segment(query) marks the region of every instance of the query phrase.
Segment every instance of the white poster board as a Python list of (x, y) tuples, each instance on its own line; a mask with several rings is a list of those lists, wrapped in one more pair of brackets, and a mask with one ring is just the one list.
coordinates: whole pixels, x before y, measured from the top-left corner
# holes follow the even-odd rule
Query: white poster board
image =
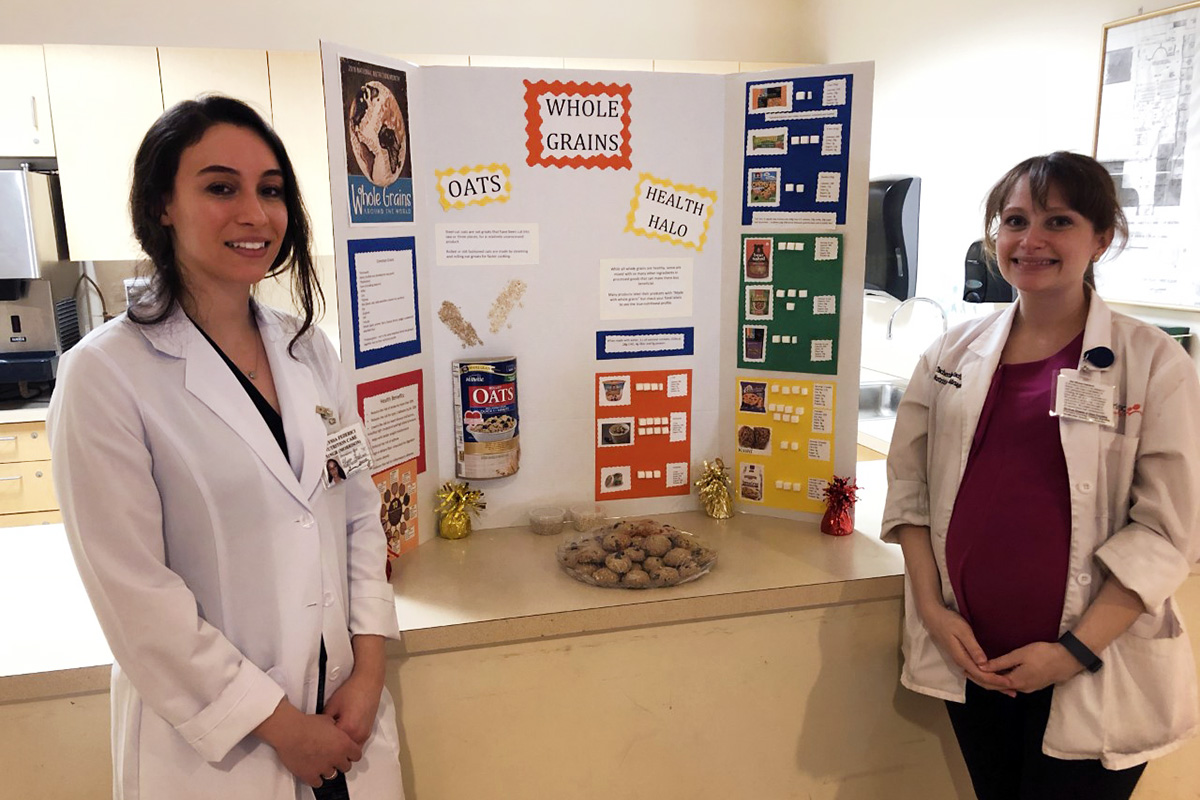
[[(420, 371), (426, 472), (421, 476), (422, 510), (432, 507), (432, 490), (456, 476), (453, 360), (517, 357), (520, 469), (512, 476), (471, 482), (487, 493), (488, 507), (475, 527), (524, 525), (533, 506), (601, 501), (612, 516), (641, 515), (698, 508), (693, 486), (702, 461), (718, 456), (734, 464), (733, 388), (737, 379), (738, 282), (743, 232), (752, 232), (762, 219), (743, 225), (746, 76), (443, 67), (419, 68), (323, 44), (344, 359), (361, 386), (397, 393), (389, 378)], [(803, 446), (839, 474), (854, 474), (854, 397), (857, 387), (872, 69), (869, 64), (790, 71), (786, 78), (827, 73), (854, 77), (855, 122), (807, 142), (816, 158), (823, 151), (841, 154), (841, 176), (834, 181), (841, 217), (789, 213), (785, 202), (768, 217), (772, 234), (836, 232), (843, 242), (841, 300), (833, 305), (838, 354), (824, 383), (847, 387), (838, 394), (838, 438)], [(344, 124), (337, 63), (348, 58), (405, 72), (412, 195), (412, 220), (355, 218), (389, 202), (346, 181), (354, 168)], [(356, 258), (379, 274), (377, 250), (361, 251), (367, 238), (413, 252), (420, 350), (381, 360), (362, 359), (361, 343), (354, 339)], [(433, 524), (422, 523), (422, 541), (434, 534)], [(393, 288), (386, 301), (410, 296)]]

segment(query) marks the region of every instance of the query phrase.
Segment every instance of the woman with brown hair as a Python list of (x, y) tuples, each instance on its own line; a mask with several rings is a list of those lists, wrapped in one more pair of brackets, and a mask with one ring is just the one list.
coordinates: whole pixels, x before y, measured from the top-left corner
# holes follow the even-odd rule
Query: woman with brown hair
[(907, 566), (903, 685), (944, 700), (979, 798), (1128, 798), (1149, 759), (1174, 749), (1197, 728), (1195, 663), (1172, 596), (1200, 557), (1200, 393), (1195, 364), (1162, 330), (1110, 310), (1093, 289), (1091, 269), (1127, 227), (1107, 171), (1087, 156), (1058, 152), (1021, 162), (996, 183), (986, 202), (985, 241), (1019, 299), (1004, 311), (955, 327), (923, 355), (899, 409), (888, 460), (889, 486), (882, 537), (902, 545)]

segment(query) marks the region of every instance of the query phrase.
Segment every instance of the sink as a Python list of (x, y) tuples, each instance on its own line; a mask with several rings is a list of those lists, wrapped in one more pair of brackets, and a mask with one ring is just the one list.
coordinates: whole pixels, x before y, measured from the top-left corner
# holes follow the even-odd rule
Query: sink
[(907, 385), (907, 381), (899, 380), (891, 381), (873, 381), (861, 383), (859, 391), (858, 416), (860, 420), (883, 419), (890, 419), (895, 418), (899, 404)]

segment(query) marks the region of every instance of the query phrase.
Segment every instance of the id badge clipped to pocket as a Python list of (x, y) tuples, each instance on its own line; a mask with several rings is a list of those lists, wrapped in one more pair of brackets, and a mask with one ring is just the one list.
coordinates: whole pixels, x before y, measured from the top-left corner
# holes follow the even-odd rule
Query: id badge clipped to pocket
[(371, 467), (373, 463), (363, 424), (357, 421), (355, 423), (328, 434), (323, 475), (323, 483), (328, 488), (338, 484), (349, 476)]
[(1054, 406), (1053, 414), (1064, 418), (1103, 425), (1109, 427), (1115, 427), (1116, 423), (1114, 406), (1115, 386), (1095, 381), (1088, 374), (1076, 369), (1063, 369), (1058, 373), (1056, 380)]

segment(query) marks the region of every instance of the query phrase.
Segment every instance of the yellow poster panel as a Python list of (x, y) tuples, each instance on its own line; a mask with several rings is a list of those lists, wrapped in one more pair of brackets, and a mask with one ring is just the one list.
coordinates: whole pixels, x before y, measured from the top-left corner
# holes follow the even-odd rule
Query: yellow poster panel
[(833, 380), (797, 380), (742, 376), (737, 379), (737, 397), (735, 419), (736, 474), (735, 481), (736, 498), (746, 511), (759, 506), (821, 514), (825, 510), (824, 491), (833, 474), (836, 386)]

